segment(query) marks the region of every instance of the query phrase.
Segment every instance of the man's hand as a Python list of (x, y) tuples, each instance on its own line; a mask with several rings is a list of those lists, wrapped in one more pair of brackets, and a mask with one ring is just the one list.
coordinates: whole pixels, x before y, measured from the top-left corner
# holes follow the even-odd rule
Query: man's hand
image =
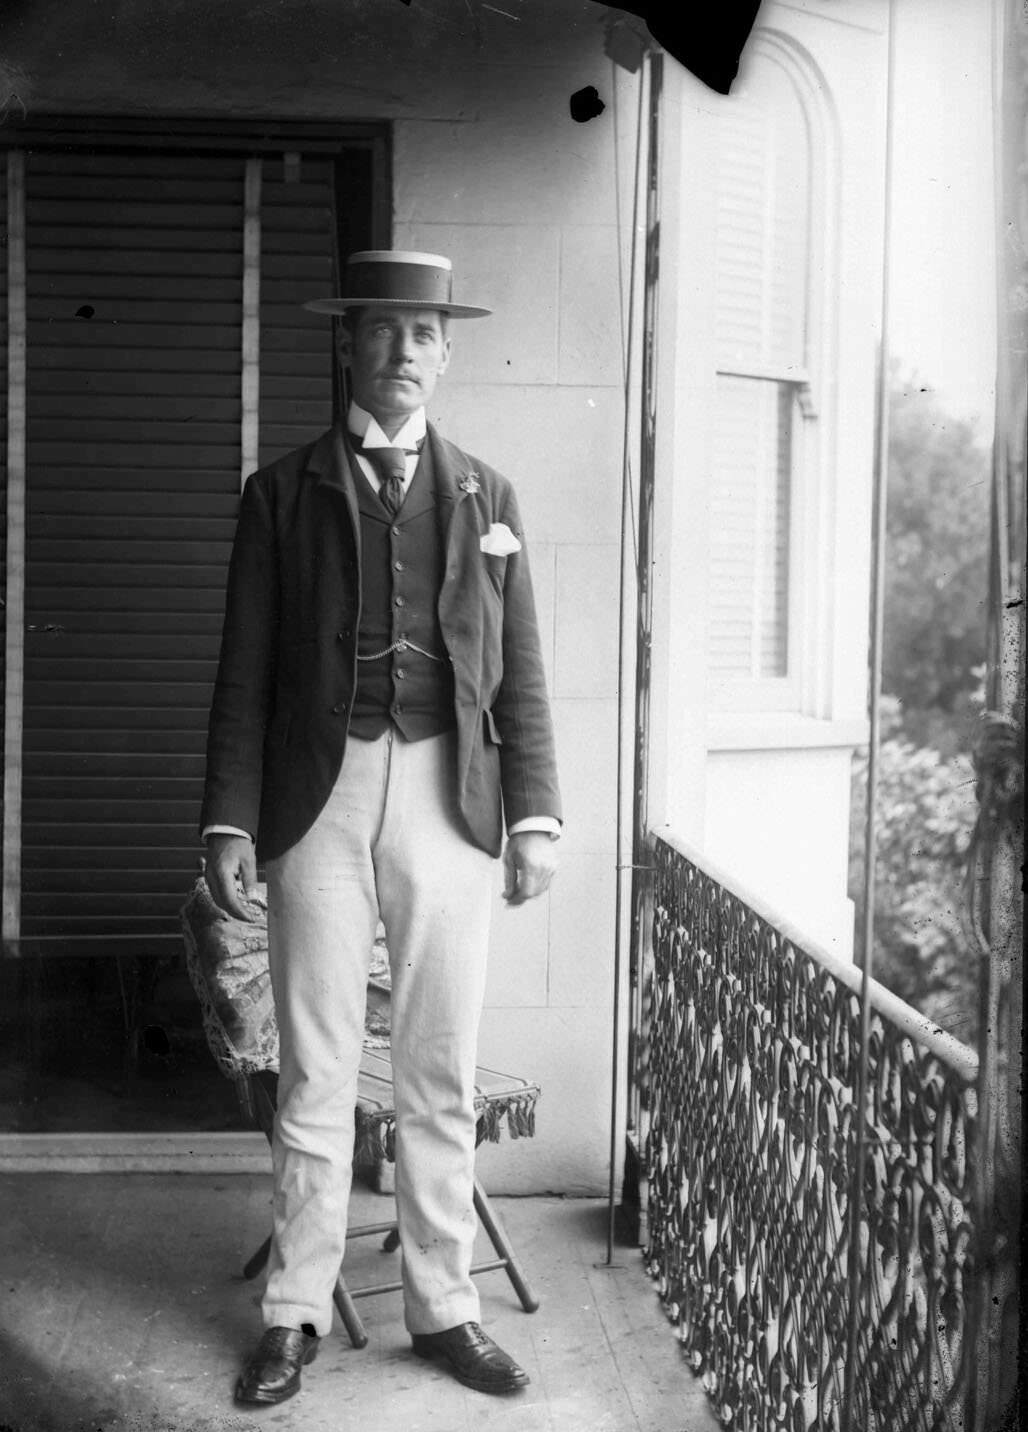
[(557, 867), (556, 843), (547, 832), (525, 831), (510, 837), (503, 855), (504, 879), (504, 899), (511, 905), (518, 905), (543, 893), (548, 889)]
[(207, 853), (205, 876), (212, 898), (217, 906), (229, 916), (252, 923), (259, 918), (259, 911), (243, 902), (252, 898), (256, 884), (256, 862), (253, 842), (247, 837), (221, 833), (208, 835), (206, 846)]

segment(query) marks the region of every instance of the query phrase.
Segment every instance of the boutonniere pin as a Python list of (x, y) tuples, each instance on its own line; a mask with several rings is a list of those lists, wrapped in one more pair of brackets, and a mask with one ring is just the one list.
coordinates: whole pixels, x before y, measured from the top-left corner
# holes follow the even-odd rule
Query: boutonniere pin
[(491, 523), (488, 532), (482, 535), (480, 539), (480, 548), (483, 553), (500, 557), (509, 555), (520, 550), (522, 545), (518, 538), (505, 523)]
[(459, 489), (468, 494), (474, 494), (480, 491), (480, 482), (477, 472), (471, 471), (459, 479), (458, 485)]

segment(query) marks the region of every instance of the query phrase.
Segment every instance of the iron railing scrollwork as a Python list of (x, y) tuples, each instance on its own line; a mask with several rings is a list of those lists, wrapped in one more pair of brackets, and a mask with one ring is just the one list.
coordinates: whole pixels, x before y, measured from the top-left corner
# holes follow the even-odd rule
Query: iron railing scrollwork
[[(702, 866), (686, 849), (657, 838), (652, 896), (652, 945), (647, 963), (649, 1075), (646, 1146), (649, 1228), (644, 1256), (695, 1372), (700, 1375), (724, 1424), (743, 1429), (833, 1432), (844, 1424), (847, 1343), (856, 1320), (856, 1362), (849, 1382), (853, 1426), (890, 1432), (954, 1432), (963, 1425), (961, 1399), (974, 1343), (972, 1180), (969, 1153), (974, 1141), (976, 1056), (875, 984), (872, 988), (863, 1189), (855, 1190), (860, 1044), (859, 973), (806, 943)], [(851, 1306), (848, 1271), (853, 1196), (859, 1196), (859, 1306)]]

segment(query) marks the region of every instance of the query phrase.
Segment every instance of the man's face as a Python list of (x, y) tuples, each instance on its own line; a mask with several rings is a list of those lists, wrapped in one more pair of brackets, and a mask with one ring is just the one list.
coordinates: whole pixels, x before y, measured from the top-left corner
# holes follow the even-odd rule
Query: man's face
[(340, 352), (342, 360), (350, 369), (353, 399), (383, 425), (390, 424), (395, 431), (410, 413), (428, 404), (438, 380), (448, 365), (451, 344), (443, 329), (443, 320), (439, 310), (380, 307), (366, 307), (361, 313), (354, 334), (344, 327), (340, 328)]

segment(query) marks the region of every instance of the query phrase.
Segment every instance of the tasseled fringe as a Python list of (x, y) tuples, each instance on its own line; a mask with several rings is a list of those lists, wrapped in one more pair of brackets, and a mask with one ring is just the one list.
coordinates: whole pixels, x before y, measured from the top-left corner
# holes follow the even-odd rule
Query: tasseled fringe
[(500, 1141), (503, 1121), (506, 1116), (508, 1133), (511, 1139), (534, 1137), (535, 1130), (535, 1108), (538, 1095), (537, 1091), (517, 1093), (486, 1101), (479, 1112), (477, 1124), (477, 1142), (489, 1141), (495, 1143)]
[[(535, 1108), (538, 1097), (538, 1090), (528, 1090), (478, 1101), (476, 1144), (486, 1141), (496, 1143), (500, 1141), (505, 1118), (510, 1139), (533, 1137), (535, 1132)], [(394, 1162), (396, 1137), (395, 1112), (372, 1113), (358, 1105), (356, 1111), (356, 1133), (355, 1162), (362, 1167), (384, 1160)]]

